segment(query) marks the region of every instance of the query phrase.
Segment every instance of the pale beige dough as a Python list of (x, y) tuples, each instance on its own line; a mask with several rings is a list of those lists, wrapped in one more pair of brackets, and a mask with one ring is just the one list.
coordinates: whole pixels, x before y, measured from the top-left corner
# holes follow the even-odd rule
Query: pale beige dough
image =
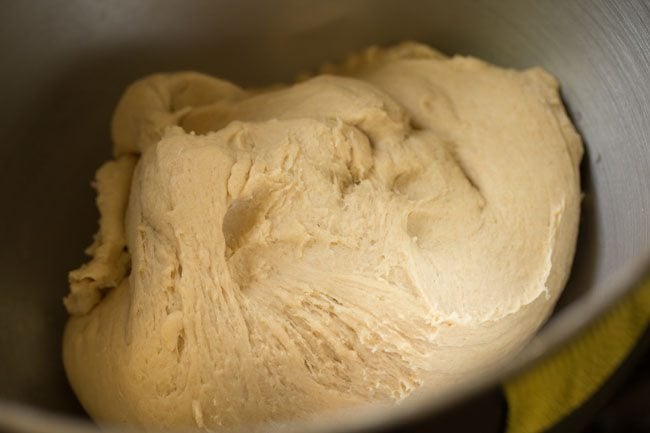
[(153, 428), (181, 426), (214, 427), (308, 418), (322, 412), (364, 403), (391, 404), (425, 385), (441, 391), (484, 368), (500, 363), (519, 350), (547, 317), (566, 282), (573, 256), (579, 219), (581, 141), (564, 112), (555, 78), (537, 67), (523, 72), (498, 68), (471, 57), (446, 57), (426, 46), (409, 43), (385, 50), (373, 48), (296, 85), (252, 92), (221, 80), (196, 73), (159, 74), (138, 81), (128, 89), (116, 109), (113, 126), (115, 158), (98, 170), (96, 185), (101, 219), (90, 262), (70, 274), (71, 293), (64, 301), (71, 315), (64, 337), (64, 362), (71, 384), (86, 409), (95, 420)]

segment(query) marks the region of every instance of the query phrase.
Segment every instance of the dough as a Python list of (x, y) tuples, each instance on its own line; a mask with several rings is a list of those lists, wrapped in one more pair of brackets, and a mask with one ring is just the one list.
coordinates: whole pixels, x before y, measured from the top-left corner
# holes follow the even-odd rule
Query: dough
[(152, 75), (131, 85), (116, 108), (113, 125), (115, 159), (98, 170), (96, 185), (101, 220), (89, 263), (70, 274), (71, 293), (64, 301), (71, 315), (65, 334), (63, 356), (69, 380), (86, 410), (95, 420), (149, 428), (196, 426), (204, 428), (309, 418), (325, 411), (366, 403), (391, 404), (426, 386), (440, 391), (487, 367), (503, 362), (524, 344), (548, 316), (569, 275), (579, 221), (581, 141), (564, 112), (555, 79), (539, 67), (521, 72), (499, 68), (470, 57), (447, 57), (423, 45), (407, 43), (386, 50), (372, 48), (295, 85), (250, 92), (225, 81), (192, 72)]

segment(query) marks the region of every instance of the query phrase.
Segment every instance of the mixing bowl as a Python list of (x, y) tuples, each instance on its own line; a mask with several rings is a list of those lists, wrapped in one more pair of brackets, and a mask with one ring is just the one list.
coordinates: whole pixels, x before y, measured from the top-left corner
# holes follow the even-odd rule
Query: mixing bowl
[(245, 85), (262, 85), (291, 80), (296, 74), (372, 44), (388, 44), (408, 39), (423, 41), (446, 52), (476, 55), (499, 65), (522, 68), (540, 64), (559, 78), (567, 107), (587, 146), (582, 171), (584, 198), (578, 249), (570, 282), (549, 322), (516, 359), (496, 371), (486, 371), (443, 396), (424, 395), (391, 410), (344, 413), (334, 419), (300, 428), (322, 430), (387, 429), (466, 410), (463, 405), (494, 388), (499, 381), (534, 364), (563, 344), (606, 310), (648, 272), (650, 250), (650, 3), (643, 0), (537, 0), (375, 1), (365, 0), (323, 1), (287, 0), (277, 1), (70, 0), (58, 2), (25, 1), (3, 2), (3, 24), (0, 29), (2, 103), (0, 121), (0, 323), (0, 428), (37, 432), (85, 431), (92, 428), (68, 386), (61, 363), (61, 336), (66, 317), (61, 300), (67, 291), (66, 273), (84, 260), (83, 248), (90, 243), (97, 216), (90, 181), (97, 166), (110, 156), (109, 123), (116, 101), (127, 84), (151, 72), (192, 69), (211, 73)]

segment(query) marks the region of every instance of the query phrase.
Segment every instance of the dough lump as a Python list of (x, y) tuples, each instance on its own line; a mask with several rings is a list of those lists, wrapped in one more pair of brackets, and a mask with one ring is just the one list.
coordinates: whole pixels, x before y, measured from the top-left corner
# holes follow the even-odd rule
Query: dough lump
[(64, 337), (64, 363), (73, 389), (95, 420), (146, 428), (189, 427), (214, 428), (261, 422), (309, 418), (321, 412), (367, 403), (390, 404), (423, 387), (442, 390), (485, 368), (500, 363), (519, 350), (548, 316), (566, 281), (573, 256), (579, 219), (581, 142), (563, 109), (556, 80), (540, 68), (518, 71), (499, 68), (470, 57), (447, 57), (423, 45), (408, 42), (389, 49), (372, 48), (293, 85), (252, 92), (225, 81), (193, 72), (154, 75), (131, 84), (116, 109), (112, 128), (115, 158), (99, 168), (95, 184), (101, 216), (99, 231), (89, 251), (93, 260), (70, 273), (70, 293), (64, 302), (71, 315)]

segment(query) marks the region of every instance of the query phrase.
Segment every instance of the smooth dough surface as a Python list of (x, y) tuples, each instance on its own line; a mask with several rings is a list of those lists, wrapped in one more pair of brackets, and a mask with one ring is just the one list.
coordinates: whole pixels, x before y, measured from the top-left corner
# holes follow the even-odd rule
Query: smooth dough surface
[(549, 314), (566, 281), (573, 257), (579, 218), (581, 141), (564, 112), (555, 79), (539, 68), (522, 71), (502, 69), (473, 58), (445, 56), (425, 46), (407, 42), (389, 49), (370, 49), (291, 86), (280, 86), (264, 91), (248, 91), (225, 81), (193, 72), (152, 75), (131, 85), (115, 111), (113, 130), (115, 158), (98, 169), (96, 185), (101, 216), (99, 233), (89, 251), (93, 260), (70, 274), (71, 293), (64, 301), (71, 315), (64, 337), (64, 362), (71, 384), (86, 409), (95, 420), (152, 428), (184, 426), (213, 427), (308, 418), (322, 412), (364, 403), (391, 404), (423, 386), (443, 390), (477, 371), (504, 361), (524, 345)]

